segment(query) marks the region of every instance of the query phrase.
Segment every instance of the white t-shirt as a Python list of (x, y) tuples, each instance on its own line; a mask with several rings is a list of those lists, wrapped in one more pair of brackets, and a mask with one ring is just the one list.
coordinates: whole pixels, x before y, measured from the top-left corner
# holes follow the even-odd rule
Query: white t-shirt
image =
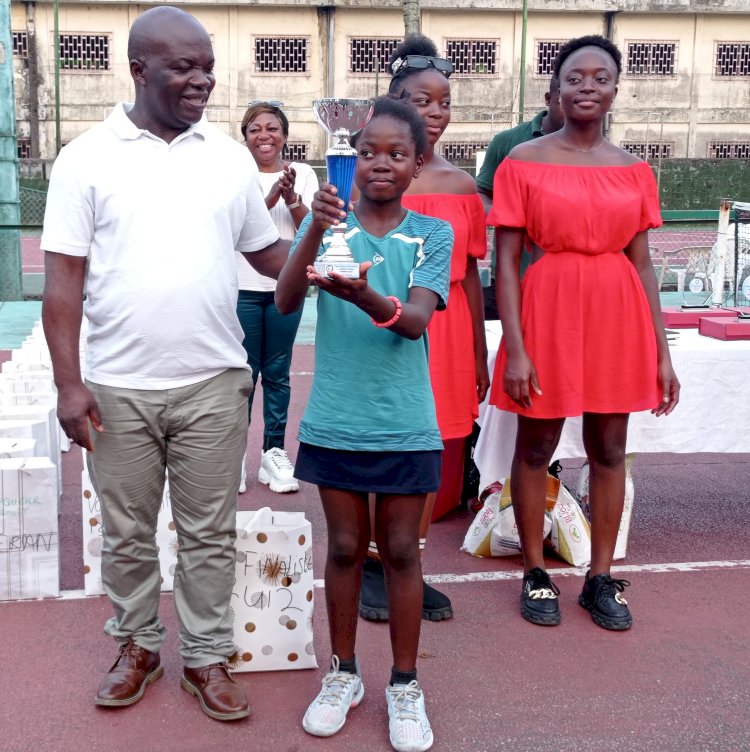
[[(276, 280), (262, 275), (255, 270), (241, 254), (236, 253), (238, 281), (240, 290), (264, 291), (274, 291), (276, 287)], [(319, 183), (315, 172), (311, 166), (305, 163), (292, 162), (291, 166), (295, 169), (296, 175), (294, 189), (309, 210), (315, 193), (318, 189)], [(296, 229), (290, 212), (281, 198), (269, 211), (282, 239), (294, 240), (296, 233)], [(280, 171), (272, 173), (259, 172), (258, 175), (264, 197), (269, 193), (273, 185), (281, 175)]]
[(234, 251), (255, 252), (275, 242), (279, 236), (267, 210), (257, 176), (257, 167), (248, 150), (203, 119), (169, 143), (138, 127), (126, 115), (132, 105), (119, 104), (104, 122), (94, 127), (63, 148), (54, 165), (50, 182), (41, 247), (46, 251), (88, 257), (84, 312), (89, 322), (85, 378), (99, 384), (132, 389), (165, 389), (197, 383), (230, 368), (247, 368), (242, 333), (236, 314), (237, 284)]

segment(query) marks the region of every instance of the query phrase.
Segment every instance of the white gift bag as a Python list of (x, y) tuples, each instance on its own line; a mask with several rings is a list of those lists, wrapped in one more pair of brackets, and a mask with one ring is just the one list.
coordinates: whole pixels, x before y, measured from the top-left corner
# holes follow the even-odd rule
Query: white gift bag
[(59, 544), (57, 478), (55, 467), (47, 457), (20, 457), (0, 460), (0, 600), (7, 600), (59, 596)]
[[(626, 471), (624, 505), (614, 551), (613, 560), (620, 560), (626, 558), (629, 533), (632, 515), (634, 498), (634, 487), (632, 469), (634, 454), (630, 453), (625, 456), (625, 467)], [(589, 464), (585, 462), (580, 472), (576, 489), (576, 496), (586, 517), (590, 522), (591, 516), (589, 497)]]
[(234, 637), (240, 660), (235, 670), (241, 672), (317, 668), (313, 639), (314, 583), (312, 564), (311, 524), (302, 512), (275, 512), (267, 507), (254, 512), (237, 512), (236, 573), (231, 603), (234, 621)]
[(552, 511), (552, 520), (551, 541), (553, 549), (563, 559), (574, 566), (584, 566), (589, 564), (591, 559), (591, 541), (590, 526), (577, 501), (564, 485), (560, 483), (557, 501)]
[[(101, 504), (90, 478), (85, 457), (81, 479), (82, 494), (83, 552), (84, 591), (86, 595), (100, 595), (105, 593), (101, 578), (101, 558), (103, 541), (102, 530)], [(166, 479), (162, 503), (157, 520), (156, 541), (159, 551), (159, 559), (161, 575), (161, 592), (172, 591), (177, 558), (178, 541), (172, 516), (168, 479)]]

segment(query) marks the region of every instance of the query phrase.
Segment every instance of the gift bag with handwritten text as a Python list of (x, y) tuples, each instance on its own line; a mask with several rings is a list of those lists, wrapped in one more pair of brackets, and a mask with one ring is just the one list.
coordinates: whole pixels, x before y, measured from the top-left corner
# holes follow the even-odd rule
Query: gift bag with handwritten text
[(5, 600), (59, 596), (59, 547), (57, 470), (48, 457), (18, 457), (0, 460), (0, 600)]
[(267, 507), (255, 512), (237, 512), (236, 573), (231, 603), (234, 620), (234, 639), (238, 649), (239, 661), (235, 670), (241, 672), (317, 668), (313, 642), (314, 587), (312, 561), (311, 525), (302, 512), (276, 512)]
[[(102, 530), (101, 503), (91, 482), (86, 463), (84, 460), (81, 483), (82, 489), (83, 555), (84, 591), (86, 595), (104, 595), (104, 590), (101, 578), (101, 558), (103, 541)], [(172, 516), (169, 484), (166, 480), (164, 489), (162, 502), (157, 521), (156, 539), (161, 575), (161, 592), (173, 591), (174, 574), (177, 563), (178, 540)]]

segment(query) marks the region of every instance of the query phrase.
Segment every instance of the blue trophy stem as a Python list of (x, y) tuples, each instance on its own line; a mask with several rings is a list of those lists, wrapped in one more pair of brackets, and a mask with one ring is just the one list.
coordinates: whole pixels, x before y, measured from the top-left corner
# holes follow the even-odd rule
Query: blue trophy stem
[(337, 188), (337, 195), (344, 203), (344, 211), (348, 212), (352, 189), (357, 157), (356, 153), (349, 155), (326, 155), (326, 161), (328, 177), (329, 182)]

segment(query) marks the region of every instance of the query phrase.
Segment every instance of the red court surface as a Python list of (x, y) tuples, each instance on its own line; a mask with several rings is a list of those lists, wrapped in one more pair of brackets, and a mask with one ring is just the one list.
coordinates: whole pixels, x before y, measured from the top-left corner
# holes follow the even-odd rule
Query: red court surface
[[(561, 591), (562, 625), (554, 628), (532, 626), (519, 615), (520, 558), (478, 559), (458, 551), (473, 515), (461, 510), (432, 526), (423, 568), (453, 600), (456, 617), (444, 623), (424, 623), (418, 669), (435, 735), (434, 750), (550, 752), (750, 750), (750, 609), (747, 596), (750, 567), (750, 455), (648, 455), (635, 459), (635, 505), (627, 560), (617, 563), (633, 584), (626, 592), (636, 622), (631, 632), (613, 633), (598, 628), (576, 602), (583, 575), (554, 557), (547, 562)], [(170, 631), (161, 655), (166, 671), (137, 705), (115, 711), (96, 708), (92, 700), (101, 676), (115, 658), (115, 645), (101, 630), (111, 610), (105, 597), (82, 598), (80, 455), (76, 449), (65, 455), (61, 527), (62, 583), (67, 599), (0, 603), (0, 660), (3, 667), (1, 726), (2, 749), (18, 752), (29, 750), (116, 752), (238, 750), (379, 752), (389, 750), (384, 689), (391, 666), (387, 626), (359, 621), (358, 647), (367, 694), (339, 734), (326, 740), (310, 737), (300, 728), (304, 709), (317, 692), (329, 653), (323, 588), (316, 589), (315, 643), (321, 670), (238, 675), (255, 709), (250, 720), (226, 725), (202, 715), (195, 700), (179, 687), (180, 669), (172, 595), (163, 595), (162, 616)], [(240, 497), (240, 509), (304, 510), (313, 526), (315, 576), (322, 580), (325, 551), (325, 525), (315, 489), (303, 483), (299, 494), (275, 495), (255, 480), (260, 442), (259, 419), (250, 430), (248, 491)], [(293, 458), (296, 453), (295, 433), (311, 381), (313, 347), (297, 345), (293, 364), (293, 398), (287, 444)], [(563, 479), (574, 486), (581, 460), (564, 461)], [(260, 393), (253, 411), (259, 417)]]

